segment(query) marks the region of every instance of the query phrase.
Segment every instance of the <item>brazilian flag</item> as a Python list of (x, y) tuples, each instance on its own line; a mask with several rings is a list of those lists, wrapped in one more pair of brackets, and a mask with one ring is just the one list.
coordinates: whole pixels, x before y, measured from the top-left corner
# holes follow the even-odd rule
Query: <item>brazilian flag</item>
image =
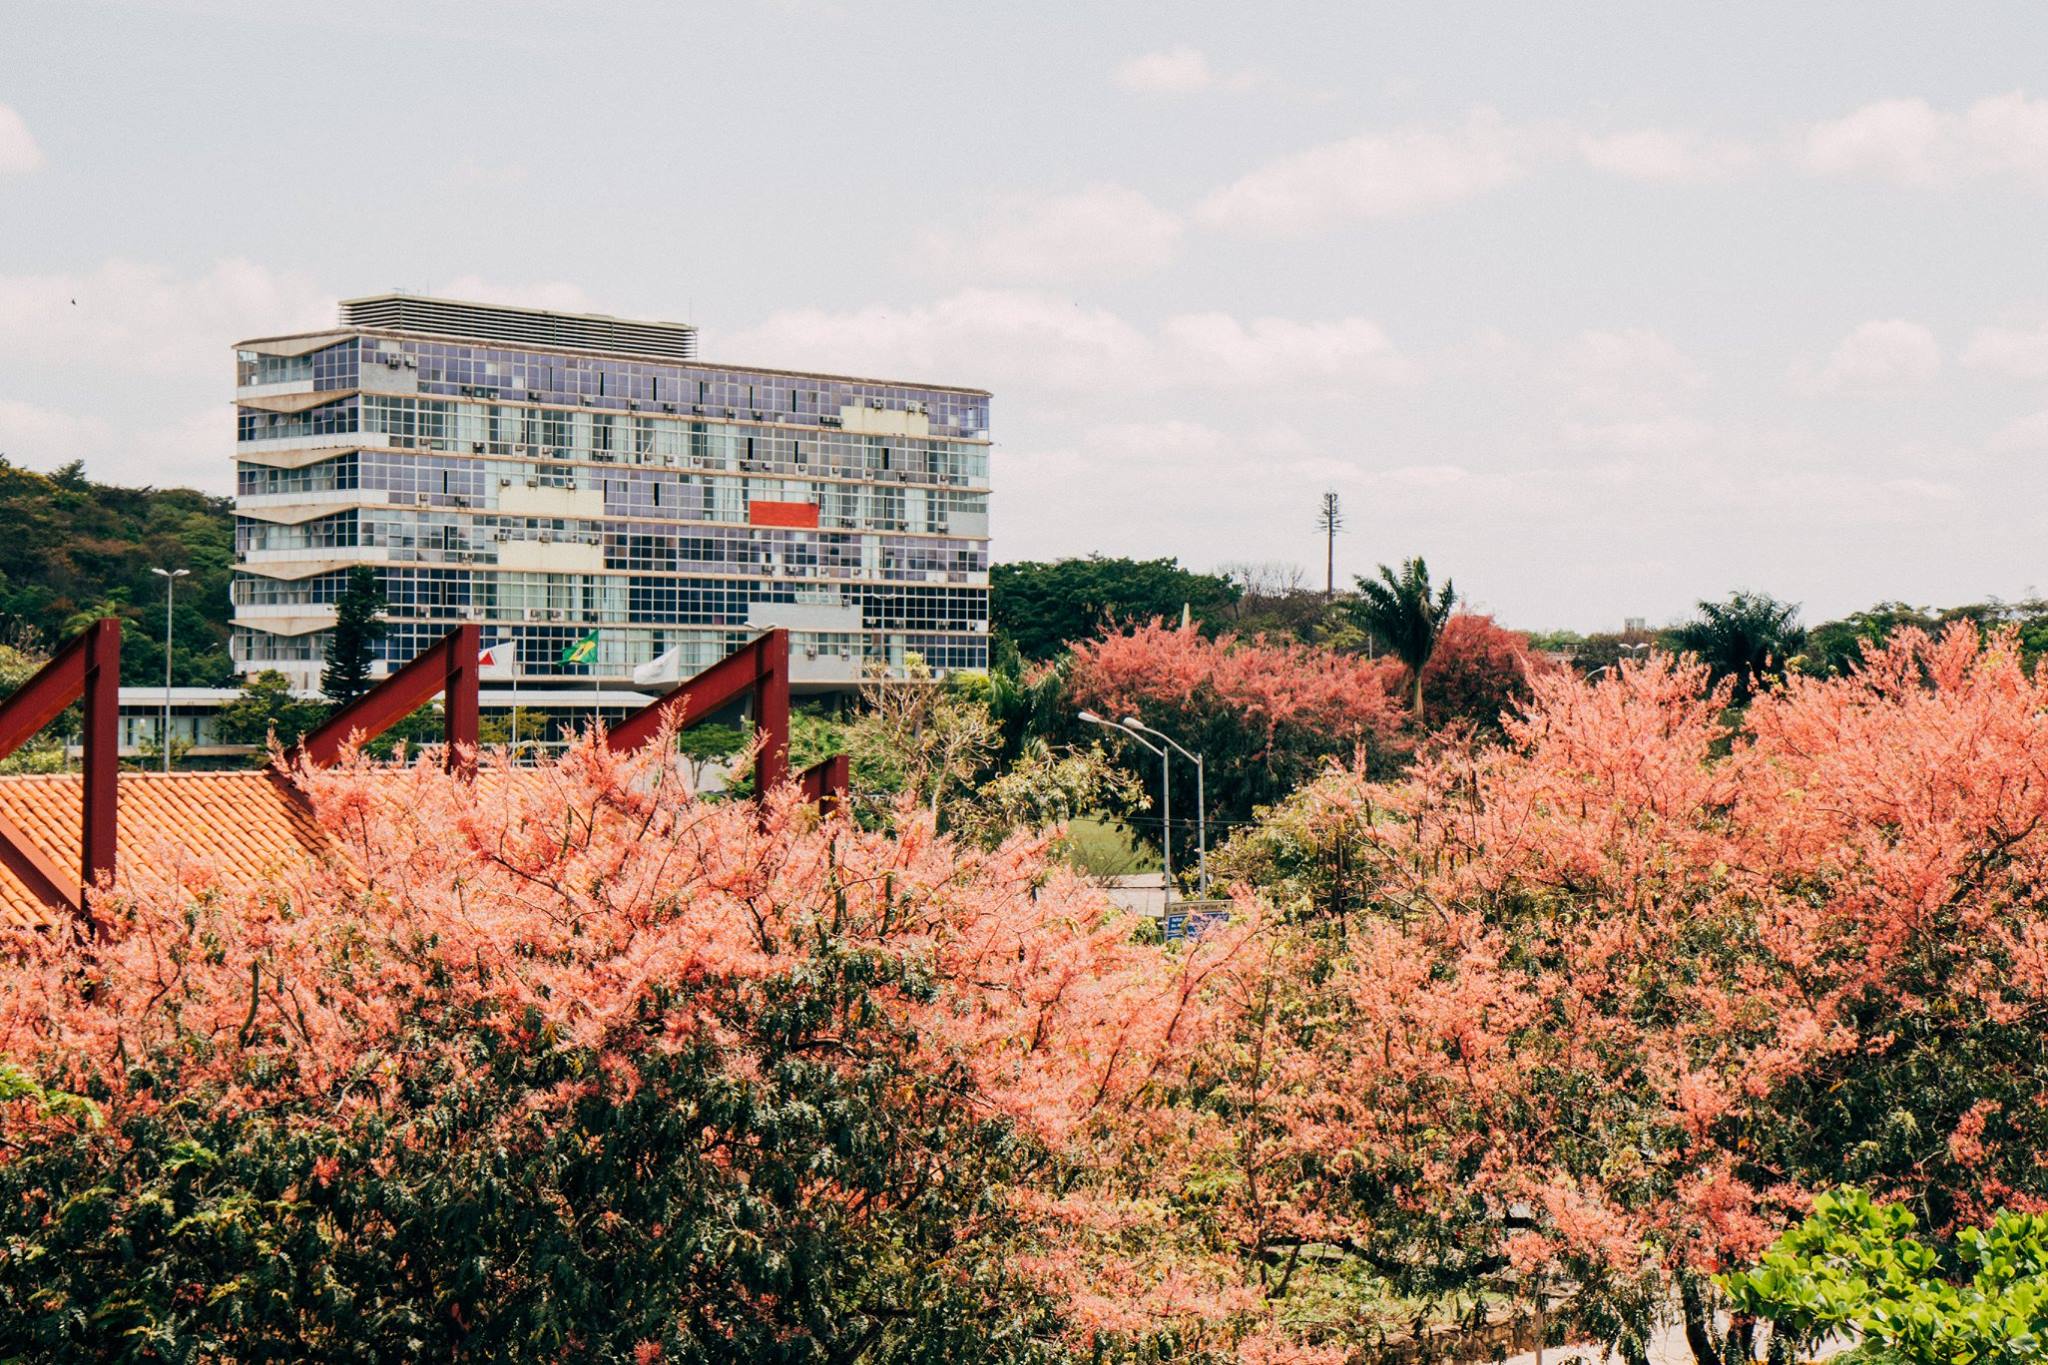
[(561, 653), (559, 662), (564, 665), (579, 665), (594, 662), (600, 631), (593, 629), (582, 637), (571, 644)]

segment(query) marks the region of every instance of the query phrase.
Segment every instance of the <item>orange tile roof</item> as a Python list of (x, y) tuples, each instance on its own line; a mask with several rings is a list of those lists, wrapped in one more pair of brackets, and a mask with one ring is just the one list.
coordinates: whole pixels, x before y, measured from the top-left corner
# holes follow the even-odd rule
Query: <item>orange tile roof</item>
[[(166, 773), (120, 773), (117, 867), (132, 858), (153, 856), (169, 845), (197, 858), (216, 860), (225, 877), (260, 881), (296, 861), (322, 856), (330, 846), (304, 799), (285, 782), (264, 771)], [(83, 778), (71, 774), (0, 776), (0, 814), (19, 828), (52, 863), (74, 878), (79, 862)], [(53, 915), (6, 867), (0, 865), (0, 921), (34, 925), (50, 923)]]

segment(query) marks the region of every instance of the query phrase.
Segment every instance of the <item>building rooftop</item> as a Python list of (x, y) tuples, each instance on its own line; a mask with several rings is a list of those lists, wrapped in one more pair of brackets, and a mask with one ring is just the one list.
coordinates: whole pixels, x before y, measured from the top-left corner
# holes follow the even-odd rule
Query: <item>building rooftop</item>
[[(270, 878), (292, 863), (326, 855), (331, 847), (307, 803), (288, 782), (265, 771), (121, 773), (117, 856), (122, 864), (161, 860), (172, 852), (217, 863), (225, 875), (252, 883)], [(0, 812), (60, 868), (75, 868), (79, 861), (83, 777), (79, 774), (0, 776)], [(5, 865), (0, 863), (0, 923), (39, 926), (51, 923), (51, 913)]]
[(543, 350), (605, 355), (619, 359), (660, 359), (704, 368), (786, 378), (810, 378), (989, 397), (990, 390), (961, 385), (701, 360), (696, 351), (697, 330), (693, 324), (627, 320), (599, 314), (572, 314), (540, 309), (480, 304), (395, 293), (341, 301), (339, 333), (334, 328), (244, 339), (236, 347), (323, 346), (345, 340), (349, 330), (435, 336)]
[(630, 320), (610, 316), (432, 298), (402, 293), (390, 293), (341, 301), (340, 318), (343, 325), (564, 349), (627, 353), (687, 361), (696, 355), (696, 327), (686, 323)]

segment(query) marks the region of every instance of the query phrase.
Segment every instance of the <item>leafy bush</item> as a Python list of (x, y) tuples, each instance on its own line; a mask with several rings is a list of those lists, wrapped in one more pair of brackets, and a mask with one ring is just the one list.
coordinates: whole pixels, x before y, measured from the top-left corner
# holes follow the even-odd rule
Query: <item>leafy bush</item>
[(2048, 1215), (2001, 1211), (1987, 1229), (1963, 1228), (1946, 1249), (1914, 1239), (1917, 1220), (1902, 1204), (1877, 1204), (1861, 1189), (1818, 1196), (1811, 1217), (1782, 1236), (1753, 1269), (1721, 1279), (1734, 1309), (1772, 1323), (1790, 1344), (1809, 1345), (1830, 1334), (1850, 1329), (1868, 1345), (1870, 1358), (1912, 1365), (2016, 1364), (2048, 1358)]

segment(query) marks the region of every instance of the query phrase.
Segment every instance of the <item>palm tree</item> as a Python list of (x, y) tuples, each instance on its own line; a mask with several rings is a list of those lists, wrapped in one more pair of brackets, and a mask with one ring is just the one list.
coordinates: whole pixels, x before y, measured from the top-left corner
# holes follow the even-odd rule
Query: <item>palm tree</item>
[(1733, 678), (1735, 704), (1745, 704), (1766, 679), (1782, 674), (1789, 660), (1802, 648), (1806, 633), (1798, 623), (1798, 605), (1781, 602), (1765, 594), (1738, 590), (1724, 602), (1700, 601), (1698, 618), (1675, 629), (1670, 637), (1680, 649), (1696, 654), (1709, 668), (1713, 679)]
[(1353, 606), (1360, 625), (1385, 640), (1411, 672), (1414, 679), (1412, 709), (1419, 718), (1423, 710), (1422, 671), (1432, 655), (1455, 601), (1454, 585), (1447, 579), (1440, 592), (1433, 590), (1426, 563), (1420, 556), (1404, 561), (1398, 574), (1384, 565), (1379, 566), (1379, 580), (1356, 578), (1359, 596)]

